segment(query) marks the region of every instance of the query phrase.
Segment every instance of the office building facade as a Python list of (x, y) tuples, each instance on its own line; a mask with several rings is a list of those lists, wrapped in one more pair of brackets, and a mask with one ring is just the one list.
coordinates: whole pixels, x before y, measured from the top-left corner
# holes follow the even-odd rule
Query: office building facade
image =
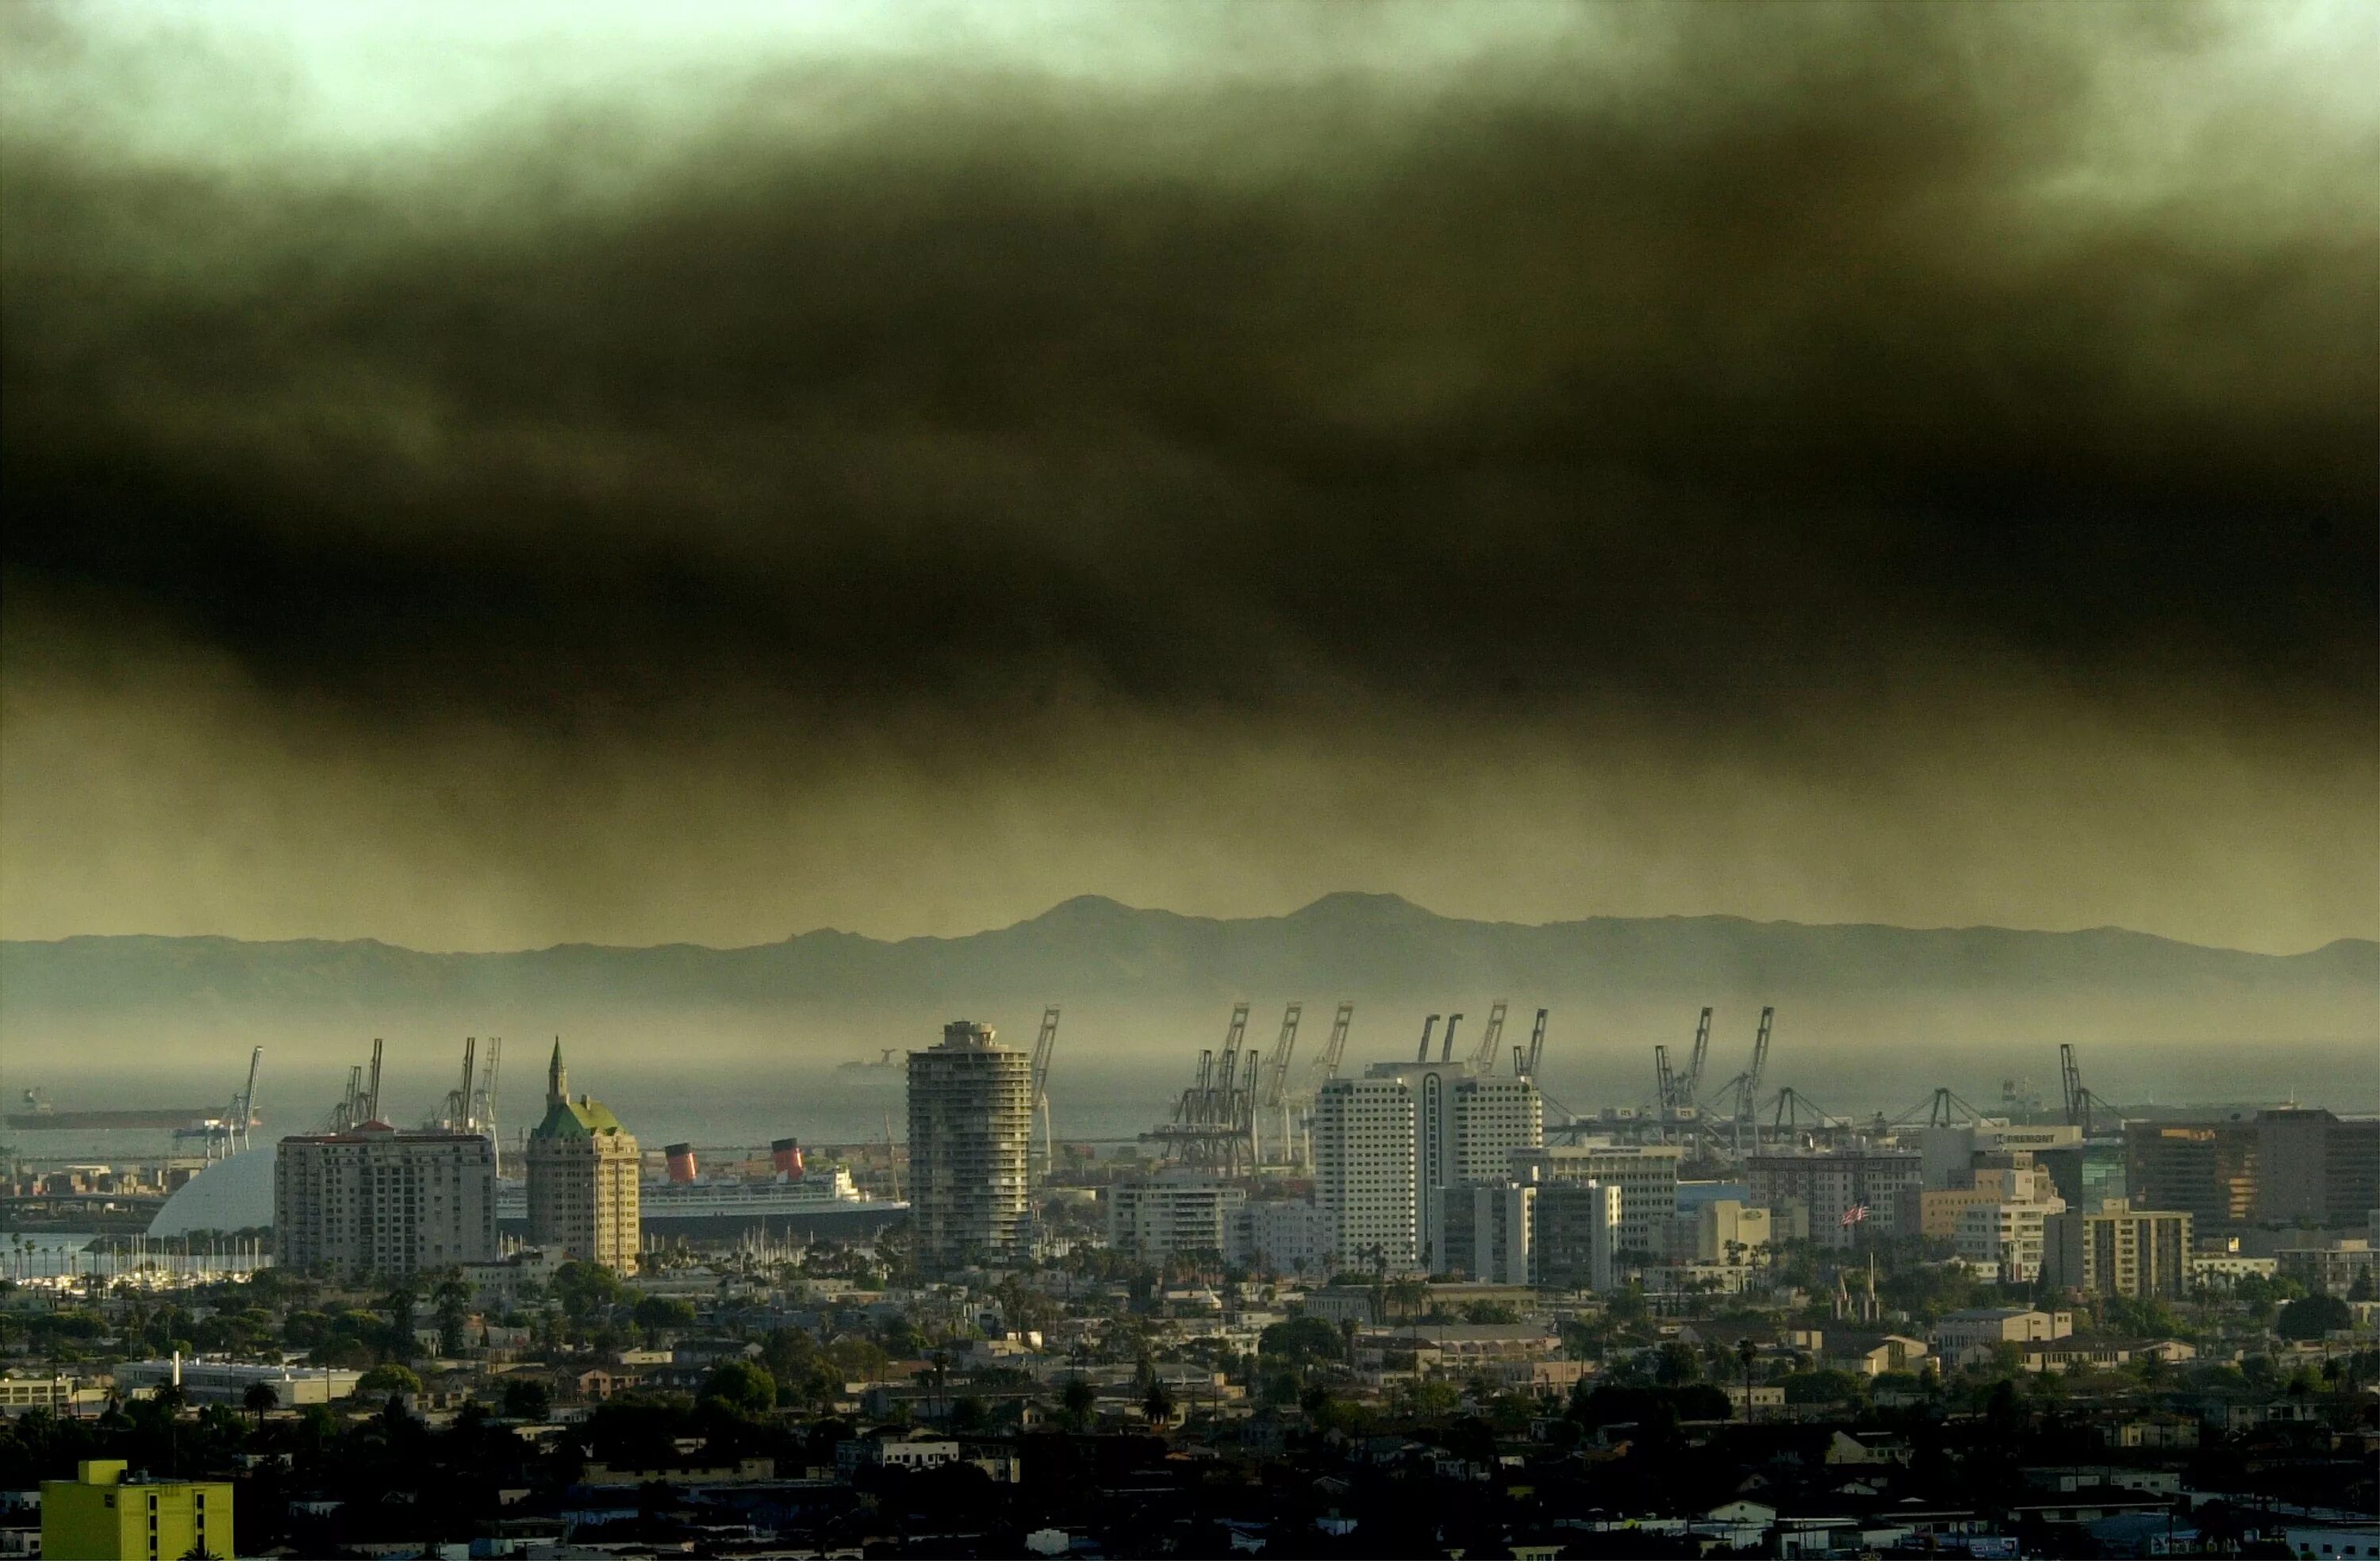
[(1471, 1183), (1435, 1191), (1439, 1208), (1437, 1223), (1441, 1245), (1440, 1270), (1485, 1283), (1520, 1285), (1533, 1283), (1535, 1274), (1532, 1236), (1537, 1187), (1508, 1180), (1499, 1183)]
[(1513, 1153), (1515, 1178), (1546, 1185), (1601, 1184), (1616, 1190), (1620, 1200), (1617, 1225), (1618, 1250), (1650, 1262), (1669, 1249), (1670, 1227), (1679, 1206), (1679, 1168), (1682, 1151), (1672, 1145), (1603, 1145), (1546, 1146)]
[(1601, 1292), (1614, 1288), (1620, 1269), (1618, 1255), (1623, 1245), (1623, 1189), (1617, 1184), (1585, 1181), (1557, 1181), (1537, 1184), (1534, 1206), (1533, 1254), (1537, 1283)]
[(1010, 1260), (1023, 1250), (1029, 1221), (1028, 1153), (1031, 1112), (1030, 1057), (1025, 1052), (999, 1045), (992, 1028), (961, 1019), (946, 1023), (941, 1044), (908, 1055), (907, 1087), (912, 1221), (918, 1265), (927, 1275), (939, 1277), (973, 1263)]

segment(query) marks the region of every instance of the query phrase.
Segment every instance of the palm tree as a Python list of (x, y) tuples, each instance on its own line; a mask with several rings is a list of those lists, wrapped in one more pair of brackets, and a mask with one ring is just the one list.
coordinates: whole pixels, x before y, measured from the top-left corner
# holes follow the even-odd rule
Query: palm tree
[(463, 1348), (463, 1337), (471, 1291), (462, 1279), (459, 1268), (454, 1268), (443, 1275), (433, 1291), (441, 1337), (440, 1349), (442, 1356), (450, 1358), (460, 1354)]
[(1085, 1377), (1078, 1374), (1069, 1379), (1062, 1391), (1061, 1401), (1062, 1410), (1072, 1428), (1081, 1430), (1087, 1425), (1096, 1407), (1097, 1398), (1096, 1391)]
[(251, 1384), (243, 1395), (243, 1407), (249, 1411), (259, 1427), (264, 1415), (279, 1407), (278, 1391), (269, 1383), (261, 1380)]
[(1740, 1339), (1736, 1349), (1736, 1358), (1742, 1371), (1745, 1390), (1744, 1406), (1744, 1417), (1748, 1422), (1753, 1417), (1753, 1374), (1757, 1357), (1757, 1347), (1752, 1337), (1746, 1337)]
[(1174, 1409), (1174, 1400), (1162, 1380), (1152, 1376), (1143, 1400), (1144, 1411), (1148, 1421), (1153, 1426), (1162, 1427), (1169, 1424)]

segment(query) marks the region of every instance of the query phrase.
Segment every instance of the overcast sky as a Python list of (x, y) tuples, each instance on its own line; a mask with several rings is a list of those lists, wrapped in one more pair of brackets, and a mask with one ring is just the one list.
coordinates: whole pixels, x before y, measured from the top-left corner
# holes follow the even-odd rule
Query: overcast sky
[(1276, 913), (1334, 889), (1393, 889), (1446, 913), (1528, 921), (1605, 914), (2130, 927), (2277, 952), (2380, 932), (2380, 565), (2375, 564), (2380, 9), (1874, 6), (358, 7), (275, 7), (5, 6), (5, 614), (0, 614), (0, 929), (15, 938), (117, 931), (378, 938), (430, 948), (969, 932), (1085, 891), (1209, 914)]

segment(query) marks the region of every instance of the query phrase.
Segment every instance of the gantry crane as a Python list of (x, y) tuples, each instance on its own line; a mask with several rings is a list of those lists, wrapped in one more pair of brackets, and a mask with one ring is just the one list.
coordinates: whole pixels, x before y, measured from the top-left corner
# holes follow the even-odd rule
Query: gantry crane
[(1293, 1052), (1302, 1013), (1302, 1003), (1293, 1002), (1286, 1007), (1274, 1052), (1266, 1059), (1256, 1103), (1259, 1112), (1278, 1117), (1281, 1135), (1278, 1152), (1285, 1164), (1292, 1152), (1291, 1109), (1286, 1081)]
[(1038, 1127), (1038, 1148), (1035, 1180), (1047, 1180), (1054, 1156), (1048, 1084), (1061, 1010), (1055, 1003), (1045, 1008), (1032, 1055), (1030, 1076), (1031, 1107)]
[(232, 1124), (238, 1150), (249, 1148), (250, 1128), (256, 1124), (255, 1106), (258, 1074), (263, 1047), (258, 1046), (252, 1049), (250, 1064), (246, 1083), (238, 1098)]
[(1498, 1059), (1498, 1052), (1508, 1007), (1507, 999), (1499, 998), (1493, 1002), (1481, 1040), (1475, 1047), (1469, 1059), (1474, 1071), (1482, 1074), (1492, 1073)]
[(1337, 1008), (1329, 1037), (1321, 1053), (1311, 1065), (1305, 1083), (1296, 1093), (1294, 1118), (1301, 1124), (1297, 1136), (1297, 1157), (1299, 1165), (1311, 1167), (1310, 1124), (1313, 1107), (1322, 1086), (1338, 1076), (1352, 1026), (1353, 1001), (1342, 1001)]
[(1701, 1010), (1684, 1084), (1684, 1102), (1691, 1105), (1699, 1101), (1708, 1052), (1713, 1010), (1706, 1006)]
[(1520, 1047), (1515, 1047), (1515, 1074), (1534, 1079), (1538, 1071), (1544, 1048), (1548, 1015), (1548, 1009), (1541, 1008), (1536, 1010), (1530, 1041), (1524, 1058)]

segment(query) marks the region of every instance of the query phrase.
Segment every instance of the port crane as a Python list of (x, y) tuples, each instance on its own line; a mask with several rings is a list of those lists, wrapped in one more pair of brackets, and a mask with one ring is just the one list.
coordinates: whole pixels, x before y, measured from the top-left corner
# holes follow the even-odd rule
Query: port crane
[(1059, 1005), (1051, 1004), (1045, 1009), (1032, 1055), (1030, 1076), (1032, 1108), (1038, 1124), (1038, 1155), (1035, 1180), (1047, 1180), (1054, 1156), (1048, 1085), (1061, 1011)]
[(1500, 998), (1494, 1000), (1481, 1039), (1471, 1053), (1470, 1061), (1475, 1071), (1483, 1074), (1492, 1073), (1496, 1065), (1508, 1007), (1508, 1000)]
[(255, 1107), (257, 1082), (263, 1047), (258, 1046), (252, 1049), (250, 1063), (245, 1085), (240, 1094), (233, 1116), (233, 1128), (238, 1149), (245, 1150), (249, 1146), (249, 1130), (256, 1124)]
[(2065, 1117), (2068, 1123), (2081, 1129), (2082, 1136), (2086, 1140), (2093, 1137), (2097, 1117), (2104, 1112), (2121, 1120), (2122, 1109), (2098, 1095), (2083, 1084), (2074, 1047), (2070, 1043), (2061, 1043), (2059, 1047), (2061, 1082)]
[(1543, 1053), (1549, 1010), (1540, 1007), (1536, 1013), (1531, 1037), (1524, 1055), (1520, 1046), (1514, 1048), (1515, 1075), (1534, 1079), (1538, 1071)]
[(1284, 1163), (1291, 1154), (1293, 1137), (1287, 1081), (1302, 1014), (1302, 1003), (1293, 1002), (1286, 1007), (1273, 1052), (1267, 1058), (1257, 1090), (1257, 1109), (1269, 1117), (1277, 1115), (1281, 1134), (1279, 1151)]
[(1255, 1165), (1255, 1113), (1261, 1056), (1245, 1044), (1249, 1003), (1235, 1003), (1221, 1049), (1202, 1049), (1193, 1083), (1179, 1097), (1172, 1121), (1140, 1136), (1145, 1141), (1163, 1144), (1167, 1159), (1235, 1177)]
[(1312, 1110), (1321, 1086), (1339, 1075), (1351, 1029), (1354, 1004), (1351, 1000), (1339, 1003), (1324, 1049), (1310, 1066), (1305, 1082), (1295, 1094), (1296, 1115), (1303, 1124), (1298, 1139), (1299, 1164), (1310, 1168), (1312, 1159), (1310, 1132)]
[(1763, 1006), (1750, 1066), (1713, 1092), (1713, 1097), (1729, 1101), (1732, 1120), (1734, 1151), (1741, 1156), (1747, 1137), (1751, 1139), (1754, 1149), (1757, 1148), (1760, 1130), (1756, 1116), (1769, 1048), (1774, 1014), (1774, 1007)]

